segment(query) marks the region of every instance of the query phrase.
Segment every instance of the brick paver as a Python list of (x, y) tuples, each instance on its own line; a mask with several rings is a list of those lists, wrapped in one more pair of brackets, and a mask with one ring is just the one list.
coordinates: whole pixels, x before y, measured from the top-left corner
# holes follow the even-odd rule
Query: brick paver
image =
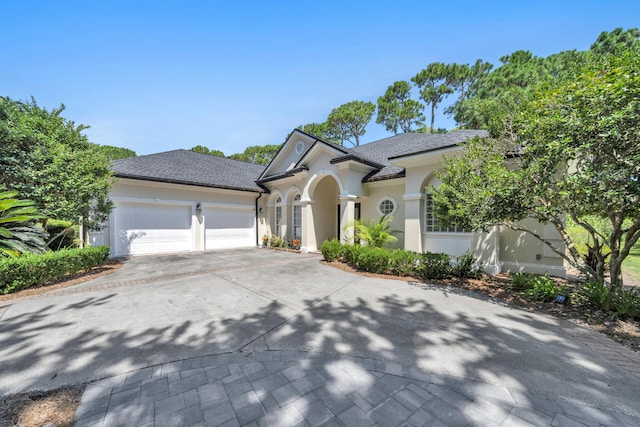
[(465, 379), (444, 376), (422, 371), (414, 366), (404, 366), (394, 362), (300, 351), (261, 351), (206, 356), (159, 365), (93, 382), (86, 387), (77, 415), (76, 426), (148, 425), (160, 426), (343, 426), (400, 425), (404, 426), (441, 425), (565, 426), (598, 425), (640, 425), (640, 413), (621, 413), (609, 409), (583, 405), (546, 396)]

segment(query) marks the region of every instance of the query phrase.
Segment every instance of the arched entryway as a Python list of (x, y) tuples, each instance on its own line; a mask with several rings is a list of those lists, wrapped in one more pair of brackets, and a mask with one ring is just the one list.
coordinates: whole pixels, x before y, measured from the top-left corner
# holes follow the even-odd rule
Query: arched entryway
[(340, 222), (339, 218), (339, 187), (335, 179), (331, 176), (327, 175), (320, 179), (315, 187), (312, 196), (313, 204), (311, 205), (314, 222), (314, 226), (316, 245), (318, 249), (325, 240), (329, 240), (340, 237), (340, 233), (339, 226)]

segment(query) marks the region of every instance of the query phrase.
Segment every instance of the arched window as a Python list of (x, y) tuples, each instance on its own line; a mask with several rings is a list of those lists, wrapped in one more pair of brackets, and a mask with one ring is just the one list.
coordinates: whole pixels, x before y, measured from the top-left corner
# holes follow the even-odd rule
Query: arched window
[(458, 227), (445, 227), (440, 224), (435, 215), (435, 206), (432, 194), (426, 191), (425, 196), (425, 221), (424, 230), (427, 232), (457, 233), (468, 233), (471, 231), (466, 229)]
[(301, 198), (300, 194), (296, 194), (293, 199), (293, 213), (292, 218), (293, 224), (292, 222), (293, 238), (296, 239), (301, 239), (302, 226), (301, 221), (301, 206), (300, 202)]

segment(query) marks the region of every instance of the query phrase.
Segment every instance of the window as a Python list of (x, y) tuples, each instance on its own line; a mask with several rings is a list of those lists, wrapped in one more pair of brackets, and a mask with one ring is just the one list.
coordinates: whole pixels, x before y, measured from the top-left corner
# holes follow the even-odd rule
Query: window
[(425, 198), (425, 232), (439, 232), (456, 233), (456, 232), (463, 233), (467, 233), (471, 231), (462, 228), (456, 227), (443, 227), (439, 222), (435, 216), (435, 206), (433, 198), (430, 193), (426, 193)]
[(299, 194), (294, 197), (293, 202), (294, 203), (293, 208), (293, 239), (301, 239), (301, 231), (302, 227), (301, 222), (301, 213), (300, 196)]
[(381, 200), (378, 206), (378, 213), (381, 215), (394, 215), (397, 209), (397, 205), (396, 202), (392, 198), (387, 196)]
[[(275, 209), (275, 235), (280, 237), (281, 235), (282, 213), (282, 206), (277, 205)], [(276, 201), (276, 204), (280, 204), (282, 200), (279, 196)]]

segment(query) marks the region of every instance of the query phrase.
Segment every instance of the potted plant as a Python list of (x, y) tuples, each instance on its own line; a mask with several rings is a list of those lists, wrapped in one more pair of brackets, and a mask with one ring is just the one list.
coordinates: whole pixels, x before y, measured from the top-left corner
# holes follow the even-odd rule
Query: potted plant
[(301, 243), (300, 239), (297, 239), (297, 238), (293, 240), (293, 244), (292, 245), (293, 249), (298, 250), (300, 249)]
[(267, 247), (270, 239), (268, 235), (264, 234), (262, 238), (262, 243), (263, 247)]

